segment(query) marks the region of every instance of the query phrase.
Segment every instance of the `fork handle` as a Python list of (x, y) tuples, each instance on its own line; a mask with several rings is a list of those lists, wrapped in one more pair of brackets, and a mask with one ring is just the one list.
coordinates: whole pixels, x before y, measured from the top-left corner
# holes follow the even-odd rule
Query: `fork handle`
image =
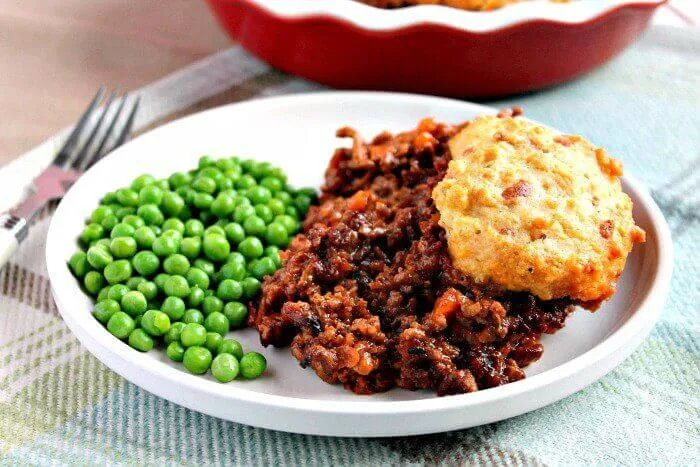
[(0, 214), (0, 267), (1, 269), (18, 248), (20, 242), (26, 238), (29, 224), (26, 219), (9, 213)]

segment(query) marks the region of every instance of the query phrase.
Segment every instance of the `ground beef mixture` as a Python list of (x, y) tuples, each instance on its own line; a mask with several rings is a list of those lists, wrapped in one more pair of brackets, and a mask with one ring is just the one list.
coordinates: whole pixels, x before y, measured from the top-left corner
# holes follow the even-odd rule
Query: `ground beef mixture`
[(450, 156), (446, 141), (461, 127), (424, 120), (412, 131), (395, 135), (383, 132), (367, 144), (352, 128), (340, 128), (337, 136), (354, 138), (352, 148), (337, 149), (327, 170), (319, 205), (311, 208), (300, 233), (283, 254), (283, 267), (264, 281), (261, 297), (251, 309), (250, 324), (258, 329), (263, 345), (288, 346), (302, 367), (310, 367), (327, 383), (340, 383), (358, 394), (369, 394), (399, 387), (412, 390), (431, 389), (442, 395), (470, 392), (525, 378), (522, 368), (542, 355), (541, 335), (559, 330), (574, 306), (567, 300), (540, 301), (528, 293), (504, 293), (474, 283), (452, 266), (443, 229), (438, 224), (439, 215), (430, 196), (434, 185), (445, 175)]

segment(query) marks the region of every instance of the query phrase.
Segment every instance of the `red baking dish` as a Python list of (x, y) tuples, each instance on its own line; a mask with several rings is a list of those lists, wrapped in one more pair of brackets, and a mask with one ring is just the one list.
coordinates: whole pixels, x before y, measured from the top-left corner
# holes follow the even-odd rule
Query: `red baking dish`
[(540, 0), (520, 3), (489, 12), (470, 12), (437, 5), (422, 5), (394, 10), (377, 9), (351, 0), (207, 0), (223, 27), (250, 52), (283, 71), (338, 88), (389, 90), (453, 96), (492, 97), (531, 91), (567, 81), (598, 67), (615, 56), (635, 40), (647, 25), (653, 13), (666, 0), (576, 0), (562, 4)]

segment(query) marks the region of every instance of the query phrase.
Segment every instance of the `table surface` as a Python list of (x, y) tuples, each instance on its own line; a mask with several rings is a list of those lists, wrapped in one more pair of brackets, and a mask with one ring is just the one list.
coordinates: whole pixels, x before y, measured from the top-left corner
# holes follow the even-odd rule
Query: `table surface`
[[(99, 86), (104, 85), (127, 89), (136, 89), (188, 64), (227, 47), (230, 43), (215, 21), (202, 0), (150, 0), (146, 2), (126, 2), (122, 0), (96, 0), (88, 2), (81, 0), (0, 0), (0, 122), (0, 167), (74, 121)], [(654, 22), (689, 27), (700, 24), (698, 0), (672, 0), (655, 17)]]

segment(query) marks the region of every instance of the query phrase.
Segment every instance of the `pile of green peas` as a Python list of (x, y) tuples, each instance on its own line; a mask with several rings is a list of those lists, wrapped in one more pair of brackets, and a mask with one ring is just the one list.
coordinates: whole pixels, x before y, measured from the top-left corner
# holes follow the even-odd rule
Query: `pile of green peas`
[(221, 382), (231, 381), (239, 375), (247, 379), (259, 377), (266, 370), (266, 359), (257, 352), (244, 353), (240, 342), (225, 337), (230, 330), (244, 326), (248, 315), (248, 303), (258, 295), (263, 278), (274, 273), (281, 265), (279, 251), (287, 246), (300, 227), (300, 218), (306, 214), (316, 195), (313, 189), (295, 190), (289, 186), (284, 171), (268, 163), (231, 157), (216, 160), (204, 155), (195, 170), (174, 173), (166, 179), (157, 179), (147, 174), (137, 177), (129, 186), (107, 194), (90, 216), (79, 238), (80, 249), (67, 262), (71, 271), (81, 281), (85, 291), (96, 299), (93, 315), (112, 334), (137, 350), (146, 352), (162, 343), (169, 358), (184, 365), (193, 374), (204, 374), (210, 369), (213, 376)]

